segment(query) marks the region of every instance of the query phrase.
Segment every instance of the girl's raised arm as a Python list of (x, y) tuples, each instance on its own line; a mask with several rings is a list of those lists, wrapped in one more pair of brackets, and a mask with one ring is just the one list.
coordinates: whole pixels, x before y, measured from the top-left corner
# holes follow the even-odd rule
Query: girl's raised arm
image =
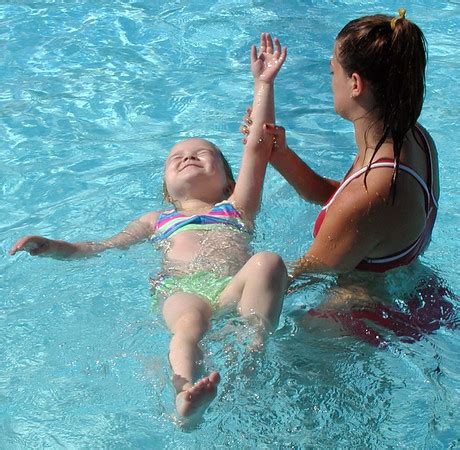
[(251, 69), (254, 80), (254, 95), (252, 107), (252, 121), (251, 132), (246, 141), (239, 173), (234, 192), (231, 199), (242, 212), (247, 221), (253, 222), (259, 208), (264, 178), (273, 143), (265, 128), (272, 126), (275, 120), (274, 103), (274, 81), (276, 76), (285, 60), (287, 52), (286, 47), (282, 48), (277, 38), (272, 39), (269, 33), (261, 33), (259, 53), (254, 44), (251, 48)]

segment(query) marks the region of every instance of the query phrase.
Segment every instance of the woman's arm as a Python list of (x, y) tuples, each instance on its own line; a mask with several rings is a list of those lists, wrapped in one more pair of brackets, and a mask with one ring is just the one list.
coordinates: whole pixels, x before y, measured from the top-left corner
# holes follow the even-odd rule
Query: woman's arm
[(391, 180), (391, 172), (384, 173), (370, 174), (367, 180), (367, 190), (364, 186), (362, 179), (357, 179), (352, 182), (340, 193), (329, 207), (320, 229), (308, 251), (293, 264), (291, 274), (294, 278), (304, 273), (323, 272), (332, 272), (343, 273), (353, 270), (365, 258), (371, 254), (386, 239), (385, 230), (392, 221), (396, 212), (388, 198), (384, 193), (389, 191), (388, 187)]
[(134, 244), (142, 241), (151, 236), (153, 228), (151, 223), (155, 223), (159, 213), (154, 212), (146, 214), (130, 223), (126, 228), (119, 233), (103, 241), (95, 242), (90, 241), (73, 243), (61, 240), (55, 240), (36, 235), (23, 237), (14, 244), (9, 253), (10, 255), (14, 255), (19, 251), (25, 251), (34, 256), (38, 255), (59, 258), (74, 258), (90, 256), (101, 252), (111, 248), (126, 248)]
[(245, 143), (240, 169), (234, 192), (231, 199), (242, 212), (247, 220), (252, 222), (259, 209), (263, 182), (272, 146), (271, 137), (266, 134), (266, 124), (273, 124), (275, 119), (274, 106), (274, 81), (287, 55), (286, 47), (282, 49), (277, 37), (273, 42), (269, 33), (261, 33), (260, 46), (258, 55), (255, 45), (251, 47), (251, 69), (254, 80), (254, 93), (252, 109), (252, 131)]
[[(267, 130), (273, 137), (273, 150), (270, 157), (270, 162), (275, 168), (294, 188), (301, 197), (310, 202), (320, 204), (325, 204), (339, 186), (339, 182), (322, 177), (315, 172), (292, 150), (287, 146), (284, 127), (277, 127)], [(248, 116), (245, 116), (244, 121), (251, 121), (252, 111), (250, 110)], [(253, 132), (253, 127), (251, 127), (251, 132), (250, 137)]]

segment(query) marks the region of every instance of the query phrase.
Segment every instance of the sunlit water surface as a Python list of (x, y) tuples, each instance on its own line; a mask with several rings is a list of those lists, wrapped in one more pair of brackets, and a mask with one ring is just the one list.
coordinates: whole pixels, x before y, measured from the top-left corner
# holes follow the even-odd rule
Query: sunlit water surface
[[(329, 323), (308, 330), (299, 326), (302, 313), (324, 302), (332, 277), (324, 277), (287, 297), (279, 326), (262, 356), (250, 359), (242, 349), (251, 337), (243, 322), (233, 316), (216, 319), (205, 340), (207, 367), (220, 369), (223, 379), (216, 399), (195, 431), (184, 431), (175, 423), (167, 353), (169, 335), (157, 313), (150, 308), (149, 277), (159, 269), (159, 256), (148, 243), (86, 260), (67, 261), (6, 255), (15, 240), (26, 233), (70, 240), (99, 239), (115, 233), (140, 214), (162, 208), (162, 164), (170, 146), (188, 136), (208, 137), (222, 149), (237, 172), (241, 149), (238, 127), (246, 106), (250, 103), (252, 84), (248, 66), (249, 48), (261, 31), (272, 31), (289, 47), (288, 59), (277, 80), (277, 120), (287, 128), (290, 144), (315, 168), (331, 177), (341, 178), (353, 158), (352, 126), (333, 114), (328, 65), (336, 32), (352, 17), (379, 12), (392, 14), (401, 6), (399, 2), (311, 1), (98, 1), (63, 2), (26, 0), (0, 3), (0, 184), (2, 191), (0, 217), (0, 448), (191, 448), (195, 447), (272, 448), (278, 447), (401, 448), (458, 448), (460, 444), (460, 342), (458, 331), (444, 327), (411, 343), (382, 330), (390, 345), (379, 350)], [(455, 293), (459, 293), (459, 176), (459, 2), (406, 2), (409, 16), (423, 28), (430, 46), (426, 101), (421, 121), (431, 132), (439, 147), (442, 190), (441, 205), (431, 247), (420, 261)], [(278, 252), (288, 261), (301, 254), (311, 241), (311, 226), (319, 208), (301, 202), (285, 181), (269, 169), (254, 247)], [(395, 283), (395, 304), (400, 300)]]

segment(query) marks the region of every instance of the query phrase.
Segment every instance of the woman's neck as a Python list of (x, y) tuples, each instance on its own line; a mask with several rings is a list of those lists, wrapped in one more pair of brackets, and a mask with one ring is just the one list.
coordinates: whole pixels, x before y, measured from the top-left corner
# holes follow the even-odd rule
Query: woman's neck
[(359, 118), (353, 121), (355, 135), (355, 139), (358, 151), (356, 161), (358, 164), (363, 166), (370, 163), (371, 159), (375, 160), (384, 157), (388, 157), (393, 158), (393, 147), (391, 137), (387, 137), (375, 155), (374, 154), (376, 148), (384, 133), (384, 128), (382, 122), (373, 118), (369, 113), (367, 116)]

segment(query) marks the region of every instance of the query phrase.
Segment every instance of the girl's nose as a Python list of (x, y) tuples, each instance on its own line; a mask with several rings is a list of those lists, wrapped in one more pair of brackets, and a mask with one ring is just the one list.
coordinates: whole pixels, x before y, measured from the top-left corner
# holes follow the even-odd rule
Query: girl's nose
[(185, 154), (183, 160), (186, 161), (192, 159), (190, 160), (195, 160), (197, 159), (196, 155), (192, 154), (187, 154), (186, 156)]

